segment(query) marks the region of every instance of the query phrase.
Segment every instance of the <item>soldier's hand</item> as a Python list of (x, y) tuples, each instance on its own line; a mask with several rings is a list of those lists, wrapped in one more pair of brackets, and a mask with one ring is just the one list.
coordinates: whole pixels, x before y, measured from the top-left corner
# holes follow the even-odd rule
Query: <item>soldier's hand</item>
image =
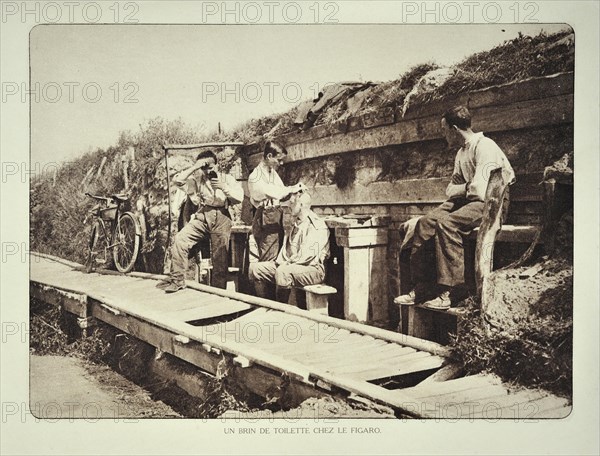
[(461, 184), (465, 184), (466, 182), (463, 176), (459, 174), (453, 174), (451, 178), (451, 183), (456, 185)]
[(226, 186), (225, 183), (218, 178), (214, 178), (210, 179), (211, 186), (215, 189), (225, 190)]
[(206, 165), (207, 161), (205, 158), (200, 158), (202, 159), (199, 159), (194, 163), (193, 168), (197, 170), (201, 169)]
[(290, 193), (293, 194), (294, 194), (306, 191), (307, 190), (306, 186), (302, 183), (301, 182), (290, 187)]

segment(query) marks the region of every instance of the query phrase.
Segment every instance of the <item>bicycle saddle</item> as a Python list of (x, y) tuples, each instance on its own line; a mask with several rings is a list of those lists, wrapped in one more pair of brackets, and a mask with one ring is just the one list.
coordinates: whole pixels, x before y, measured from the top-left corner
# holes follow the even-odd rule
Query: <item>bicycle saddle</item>
[(129, 197), (127, 194), (114, 194), (110, 197), (117, 201), (122, 202), (128, 201)]

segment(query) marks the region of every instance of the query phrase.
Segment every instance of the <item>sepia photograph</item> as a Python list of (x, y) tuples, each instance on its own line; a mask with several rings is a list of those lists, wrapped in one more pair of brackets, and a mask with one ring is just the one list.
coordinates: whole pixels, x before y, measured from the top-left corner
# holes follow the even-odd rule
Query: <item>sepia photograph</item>
[[(20, 296), (26, 321), (3, 319), (2, 338), (25, 343), (25, 403), (2, 402), (2, 422), (27, 414), (33, 424), (117, 426), (130, 432), (138, 425), (169, 433), (181, 422), (220, 438), (293, 439), (392, 439), (399, 425), (516, 426), (564, 426), (589, 399), (575, 392), (578, 337), (587, 338), (587, 329), (574, 324), (575, 284), (584, 281), (587, 268), (574, 268), (576, 232), (586, 224), (576, 217), (574, 188), (598, 191), (575, 175), (591, 154), (575, 136), (583, 128), (575, 114), (581, 40), (577, 27), (568, 21), (538, 21), (536, 2), (482, 3), (481, 11), (457, 2), (432, 2), (431, 10), (416, 2), (397, 2), (405, 23), (341, 22), (345, 2), (185, 2), (189, 17), (163, 6), (164, 20), (143, 21), (144, 2), (84, 3), (3, 2), (2, 23), (20, 20), (30, 28), (18, 51), (27, 56), (27, 81), (2, 75), (2, 103), (27, 110), (29, 153), (18, 161), (2, 160), (2, 180), (20, 180), (29, 193), (23, 227), (28, 243), (2, 242), (3, 284), (12, 259), (26, 264), (29, 296)], [(597, 263), (597, 225), (588, 247)], [(379, 451), (364, 443), (349, 453)], [(3, 188), (3, 226), (10, 215)], [(115, 442), (113, 452), (136, 454)], [(428, 23), (428, 14), (439, 14), (439, 23)], [(590, 381), (597, 384), (597, 361)]]
[[(122, 409), (132, 416), (214, 418), (239, 415), (317, 417), (564, 418), (572, 408), (573, 95), (575, 38), (568, 24), (541, 25), (228, 27), (224, 26), (43, 26), (31, 33), (31, 74), (43, 97), (64, 95), (48, 78), (77, 71), (99, 80), (73, 88), (74, 96), (101, 98), (89, 107), (44, 103), (32, 107), (32, 157), (47, 169), (31, 185), (31, 388), (41, 412), (59, 384), (67, 400), (82, 369), (90, 369), (90, 387), (109, 371), (131, 380), (135, 393)], [(139, 122), (138, 128), (114, 130), (99, 118), (107, 116), (115, 126)], [(123, 97), (123, 106), (102, 105), (106, 95)], [(115, 413), (100, 402), (96, 409), (81, 409), (81, 413)], [(146, 109), (154, 101), (171, 101), (171, 108)], [(433, 50), (411, 48), (413, 42), (430, 42)], [(407, 49), (399, 59), (386, 59), (395, 48)], [(75, 124), (66, 118), (72, 110), (82, 110)], [(48, 375), (61, 368), (57, 386)], [(151, 399), (140, 406), (134, 399), (140, 394)]]

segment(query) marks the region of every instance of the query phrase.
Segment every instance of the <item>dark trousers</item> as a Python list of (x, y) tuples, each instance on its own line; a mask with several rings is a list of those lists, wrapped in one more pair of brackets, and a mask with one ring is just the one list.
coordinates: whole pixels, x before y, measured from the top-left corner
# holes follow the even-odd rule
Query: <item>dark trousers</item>
[[(266, 209), (260, 205), (255, 212), (252, 225), (252, 233), (257, 245), (258, 251), (258, 261), (263, 262), (275, 260), (282, 245), (284, 233), (282, 220), (283, 212), (280, 207), (270, 207)], [(265, 210), (269, 213), (264, 218)], [(267, 223), (262, 219), (265, 218)]]
[(230, 216), (227, 210), (223, 208), (205, 208), (197, 213), (195, 218), (188, 223), (175, 235), (172, 250), (172, 256), (171, 277), (176, 281), (184, 281), (184, 274), (187, 269), (190, 250), (198, 243), (210, 239), (212, 266), (213, 264), (212, 285), (219, 288), (226, 289), (229, 260), (229, 242), (232, 224)]
[[(453, 287), (464, 283), (464, 257), (463, 236), (481, 224), (484, 206), (484, 202), (478, 201), (472, 201), (462, 198), (446, 201), (423, 217), (418, 221), (415, 230), (410, 263), (413, 282), (416, 285), (437, 281), (439, 285)], [(433, 258), (432, 253), (435, 257), (437, 280), (433, 280), (434, 274), (431, 267)]]

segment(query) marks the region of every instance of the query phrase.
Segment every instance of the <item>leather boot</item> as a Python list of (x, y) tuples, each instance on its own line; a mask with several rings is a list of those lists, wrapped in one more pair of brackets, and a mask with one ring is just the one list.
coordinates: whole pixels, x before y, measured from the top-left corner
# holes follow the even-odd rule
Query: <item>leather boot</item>
[(261, 281), (255, 281), (254, 284), (256, 295), (259, 297), (272, 300), (274, 299), (274, 292), (273, 285), (267, 282)]
[(289, 288), (282, 288), (278, 287), (276, 291), (276, 300), (281, 303), (288, 304), (289, 299), (291, 291), (291, 289)]

